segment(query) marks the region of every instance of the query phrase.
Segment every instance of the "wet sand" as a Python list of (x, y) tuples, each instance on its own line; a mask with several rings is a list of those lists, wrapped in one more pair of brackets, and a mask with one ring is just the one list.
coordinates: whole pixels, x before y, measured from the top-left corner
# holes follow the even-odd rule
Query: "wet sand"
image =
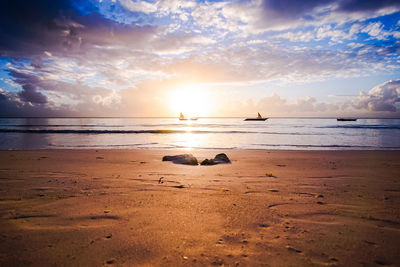
[[(136, 266), (208, 266), (212, 265), (241, 266), (400, 266), (400, 151), (291, 151), (241, 150), (225, 151), (199, 150), (195, 151), (125, 150), (41, 150), (37, 151), (0, 151), (0, 266), (31, 266)], [(210, 158), (223, 151), (232, 159), (232, 164), (209, 166), (186, 166), (161, 161), (162, 156), (191, 153), (199, 159)]]

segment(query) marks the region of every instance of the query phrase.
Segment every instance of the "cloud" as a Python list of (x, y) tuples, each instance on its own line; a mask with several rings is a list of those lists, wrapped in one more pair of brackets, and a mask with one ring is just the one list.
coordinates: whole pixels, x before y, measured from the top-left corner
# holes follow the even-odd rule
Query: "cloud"
[(180, 54), (188, 52), (195, 51), (203, 50), (206, 46), (215, 44), (217, 42), (211, 38), (205, 36), (193, 34), (168, 34), (158, 38), (154, 38), (152, 42), (148, 45), (153, 48), (153, 52), (157, 54)]
[(342, 109), (339, 103), (329, 103), (321, 102), (310, 96), (302, 98), (298, 98), (293, 101), (283, 98), (274, 92), (269, 96), (263, 98), (258, 101), (251, 99), (245, 101), (231, 100), (223, 100), (227, 102), (223, 107), (220, 112), (228, 115), (229, 116), (254, 116), (258, 111), (265, 117), (286, 117), (290, 116), (297, 117), (305, 116), (309, 117), (322, 116), (336, 116), (339, 112), (343, 111), (347, 112), (347, 106)]
[(2, 41), (0, 44), (0, 54), (5, 55), (9, 55), (37, 53), (39, 51), (43, 51), (43, 46), (52, 47), (56, 44), (66, 42), (71, 44), (74, 38), (75, 28), (73, 24), (65, 23), (65, 26), (61, 25), (60, 18), (76, 14), (69, 2), (64, 0), (58, 1), (45, 0), (30, 2), (32, 1), (15, 0), (17, 1), (0, 1), (0, 25), (2, 25), (2, 29), (0, 32), (0, 37)]
[(123, 0), (119, 0), (119, 2), (122, 6), (130, 11), (135, 12), (140, 12), (148, 14), (157, 12), (159, 16), (166, 16), (170, 14), (178, 14), (180, 15), (185, 14), (184, 9), (192, 8), (196, 6), (196, 1), (176, 0), (162, 0), (152, 3), (144, 1)]
[(31, 116), (48, 116), (48, 114), (55, 116), (63, 114), (65, 112), (59, 113), (54, 110), (47, 107), (46, 104), (40, 104), (22, 101), (21, 102), (20, 98), (17, 93), (12, 93), (5, 91), (0, 88), (0, 112), (1, 116), (7, 116), (12, 117), (19, 116), (23, 116), (27, 117)]
[[(157, 88), (156, 92), (147, 86), (142, 90), (151, 91), (157, 95), (172, 88), (168, 85), (172, 82), (192, 83), (241, 84), (268, 81), (278, 79), (284, 82), (304, 82), (315, 80), (322, 80), (327, 77), (357, 75), (364, 69), (368, 67), (372, 60), (369, 56), (355, 58), (354, 55), (327, 50), (300, 49), (295, 51), (287, 50), (265, 43), (260, 43), (260, 49), (240, 49), (232, 48), (217, 52), (205, 52), (187, 57), (181, 57), (166, 59), (143, 53), (127, 53), (123, 51), (115, 57), (114, 52), (106, 50), (99, 55), (89, 53), (83, 58), (65, 58), (57, 56), (47, 57), (41, 61), (28, 64), (10, 63), (9, 70), (15, 84), (19, 84), (23, 90), (19, 97), (19, 101), (26, 101), (30, 99), (38, 103), (48, 101), (47, 106), (57, 108), (62, 105), (83, 113), (87, 111), (93, 114), (95, 110), (102, 114), (101, 107), (111, 112), (111, 106), (119, 103), (123, 104), (128, 94), (123, 94), (121, 89), (134, 88), (143, 88), (143, 84), (152, 84)], [(188, 45), (194, 47), (197, 42), (210, 42), (206, 40), (194, 40), (196, 36), (184, 36), (177, 39), (182, 47)], [(140, 93), (134, 90), (138, 97), (130, 96), (139, 102)], [(29, 83), (28, 90), (23, 89)], [(146, 96), (149, 100), (153, 98)]]
[[(386, 1), (362, 3), (358, 1), (296, 1), (292, 0), (204, 1), (162, 0), (158, 1), (110, 0), (97, 1), (65, 0), (56, 1), (48, 0), (27, 1), (19, 0), (0, 1), (0, 55), (10, 62), (4, 68), (8, 80), (14, 83), (13, 93), (3, 92), (0, 97), (3, 103), (7, 102), (14, 111), (55, 114), (73, 114), (98, 115), (125, 114), (134, 115), (151, 114), (146, 105), (160, 107), (162, 115), (168, 110), (157, 96), (173, 88), (172, 84), (191, 83), (226, 85), (248, 84), (249, 90), (256, 84), (277, 80), (282, 83), (320, 81), (332, 77), (358, 77), (366, 74), (394, 70), (398, 64), (398, 44), (393, 40), (398, 34), (396, 26), (383, 21), (365, 21), (374, 16), (396, 13), (399, 9), (396, 1)], [(277, 95), (261, 100), (266, 107), (283, 106), (287, 112), (295, 114), (299, 109), (320, 112), (338, 108), (311, 98), (302, 98), (291, 104)], [(333, 45), (352, 40), (338, 48)], [(375, 110), (385, 109), (376, 105)]]
[(313, 117), (317, 116), (338, 117), (344, 116), (353, 117), (371, 117), (371, 113), (378, 117), (394, 117), (396, 118), (400, 116), (400, 80), (390, 80), (379, 85), (373, 88), (367, 93), (361, 91), (359, 95), (337, 95), (340, 97), (345, 96), (345, 98), (331, 102), (326, 102), (320, 101), (315, 98), (310, 96), (298, 98), (291, 101), (280, 96), (275, 92), (270, 95), (259, 100), (251, 99), (244, 100), (230, 99), (226, 96), (221, 98), (222, 100), (220, 112), (232, 116), (242, 116), (245, 114), (249, 116), (253, 115), (259, 112), (266, 117), (271, 116), (292, 116), (296, 117), (307, 116)]
[(126, 0), (119, 0), (122, 6), (133, 12), (139, 12), (148, 13), (152, 13), (157, 11), (157, 6), (154, 4), (142, 1), (136, 2), (138, 1)]
[(7, 96), (6, 96), (4, 91), (0, 88), (0, 101), (3, 101), (7, 100)]
[(241, 17), (248, 19), (241, 19), (241, 21), (247, 23), (246, 27), (241, 27), (249, 33), (257, 33), (272, 30), (281, 30), (294, 29), (306, 26), (319, 26), (333, 23), (343, 25), (349, 22), (362, 21), (379, 16), (391, 14), (400, 11), (400, 2), (393, 0), (384, 1), (342, 0), (336, 1), (332, 0), (318, 1), (308, 0), (304, 1), (288, 0), (265, 0), (259, 1), (254, 0), (247, 6), (246, 13), (238, 9), (243, 9), (244, 4), (237, 4), (230, 7), (238, 10), (237, 14)]
[(398, 0), (385, 0), (381, 1), (369, 0), (341, 0), (343, 1), (339, 1), (339, 5), (338, 9), (345, 12), (355, 12), (364, 11), (379, 10), (385, 8), (399, 8), (400, 4)]
[(62, 0), (58, 1), (46, 0), (30, 1), (17, 0), (13, 1), (0, 1), (0, 24), (3, 28), (0, 32), (0, 56), (32, 58), (36, 56), (51, 55), (59, 54), (70, 57), (85, 53), (91, 49), (98, 50), (99, 47), (116, 46), (143, 46), (157, 31), (157, 27), (153, 26), (139, 26), (122, 24), (105, 18), (101, 16), (96, 12), (96, 8), (92, 6), (93, 12), (83, 16), (74, 8), (82, 1), (72, 1)]
[(42, 104), (47, 103), (47, 97), (41, 93), (37, 91), (37, 89), (34, 85), (30, 84), (25, 84), (22, 86), (23, 90), (24, 91), (19, 92), (18, 96), (19, 95), (21, 99), (22, 100), (26, 102)]
[(336, 29), (329, 25), (323, 25), (325, 26), (317, 27), (312, 30), (304, 32), (302, 31), (292, 32), (288, 31), (284, 33), (278, 34), (273, 37), (278, 38), (282, 38), (290, 40), (292, 42), (301, 42), (320, 41), (325, 39), (329, 39), (330, 41), (337, 42), (341, 42), (345, 39), (351, 39), (355, 36), (351, 29), (350, 29), (348, 33), (340, 29)]
[(13, 107), (8, 113), (16, 112), (12, 116), (24, 115), (29, 109), (33, 112), (32, 114), (45, 113), (49, 116), (75, 116), (78, 114), (87, 114), (88, 116), (107, 115), (117, 114), (118, 109), (118, 105), (121, 101), (119, 94), (114, 90), (98, 86), (88, 86), (75, 81), (67, 82), (49, 78), (44, 79), (33, 69), (12, 69), (10, 72), (15, 82), (22, 86), (22, 91), (18, 92), (8, 92), (3, 100), (7, 102), (7, 105)]
[(31, 104), (43, 104), (47, 103), (47, 97), (37, 90), (41, 90), (35, 84), (39, 82), (39, 78), (33, 75), (30, 75), (26, 73), (22, 72), (12, 71), (12, 75), (14, 79), (14, 82), (18, 84), (22, 87), (22, 91), (19, 92), (18, 95), (19, 96), (21, 101), (27, 102)]
[(400, 102), (400, 80), (392, 80), (381, 84), (377, 86), (372, 89), (367, 93), (361, 91), (360, 94), (353, 102), (353, 106), (357, 109), (361, 109), (369, 111), (381, 111), (396, 112), (397, 110), (396, 104)]
[(377, 22), (371, 22), (364, 25), (357, 23), (351, 25), (351, 27), (340, 25), (333, 26), (329, 24), (324, 25), (312, 28), (307, 31), (296, 30), (294, 31), (287, 31), (273, 35), (273, 38), (284, 39), (290, 40), (292, 42), (311, 42), (320, 41), (325, 39), (329, 40), (331, 45), (358, 39), (360, 37), (359, 33), (366, 33), (369, 37), (366, 41), (373, 40), (386, 40), (387, 42), (375, 43), (376, 46), (388, 46), (395, 43), (395, 41), (388, 41), (389, 37), (399, 38), (400, 36), (399, 32), (394, 29), (385, 30), (385, 25), (379, 21)]
[(313, 20), (312, 11), (321, 6), (325, 6), (334, 1), (330, 0), (320, 1), (306, 0), (302, 1), (290, 0), (263, 0), (261, 6), (263, 10), (264, 19), (272, 24), (284, 23), (288, 23), (292, 21), (305, 20)]

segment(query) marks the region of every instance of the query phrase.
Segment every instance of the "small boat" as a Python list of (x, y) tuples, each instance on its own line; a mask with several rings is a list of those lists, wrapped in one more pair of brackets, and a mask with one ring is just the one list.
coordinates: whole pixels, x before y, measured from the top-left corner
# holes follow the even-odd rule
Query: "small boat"
[(257, 118), (247, 118), (243, 121), (264, 121), (268, 119), (269, 118), (264, 118), (259, 114), (261, 113), (258, 113)]
[(337, 118), (337, 121), (357, 121), (357, 118)]
[(180, 113), (179, 120), (183, 120), (181, 121), (188, 120), (196, 120), (199, 118), (190, 118), (190, 119), (185, 117), (182, 113)]

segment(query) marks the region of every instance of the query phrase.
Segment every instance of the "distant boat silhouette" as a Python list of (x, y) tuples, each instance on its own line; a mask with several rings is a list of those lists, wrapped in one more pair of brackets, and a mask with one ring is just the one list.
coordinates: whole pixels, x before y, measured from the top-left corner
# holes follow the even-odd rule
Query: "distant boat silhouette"
[(264, 118), (259, 114), (261, 113), (258, 113), (257, 118), (247, 118), (243, 121), (264, 121), (268, 119), (269, 118)]
[(337, 121), (357, 121), (357, 118), (337, 118)]
[(191, 118), (189, 119), (185, 117), (182, 113), (181, 111), (179, 118), (179, 120), (196, 120), (199, 118)]

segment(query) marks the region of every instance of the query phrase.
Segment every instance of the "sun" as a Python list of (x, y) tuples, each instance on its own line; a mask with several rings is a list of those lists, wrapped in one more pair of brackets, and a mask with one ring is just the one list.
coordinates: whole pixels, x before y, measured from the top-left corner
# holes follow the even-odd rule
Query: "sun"
[(206, 89), (196, 84), (187, 84), (179, 87), (172, 91), (170, 95), (169, 104), (171, 111), (178, 116), (181, 111), (186, 117), (199, 117), (208, 115), (210, 106), (207, 100), (208, 93)]

